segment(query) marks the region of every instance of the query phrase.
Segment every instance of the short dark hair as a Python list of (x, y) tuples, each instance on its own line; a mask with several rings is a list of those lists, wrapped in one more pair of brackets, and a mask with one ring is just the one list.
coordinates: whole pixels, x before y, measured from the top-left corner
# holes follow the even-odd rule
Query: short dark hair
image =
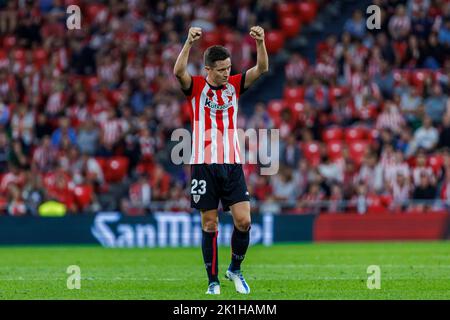
[(224, 47), (219, 45), (215, 45), (206, 49), (204, 53), (204, 62), (205, 66), (214, 67), (216, 61), (224, 60), (228, 58), (230, 58), (230, 54), (228, 50)]

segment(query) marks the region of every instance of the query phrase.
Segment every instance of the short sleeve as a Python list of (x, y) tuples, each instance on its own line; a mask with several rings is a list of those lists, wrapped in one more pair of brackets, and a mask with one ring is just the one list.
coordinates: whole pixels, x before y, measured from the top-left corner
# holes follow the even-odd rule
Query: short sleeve
[(230, 83), (236, 88), (236, 91), (238, 95), (239, 96), (245, 92), (246, 90), (246, 88), (244, 88), (246, 71), (241, 73), (237, 74), (230, 77), (229, 82)]
[(203, 78), (200, 76), (191, 76), (192, 81), (190, 86), (187, 90), (181, 89), (185, 95), (186, 97), (191, 98), (196, 94), (200, 87), (200, 82), (201, 82)]

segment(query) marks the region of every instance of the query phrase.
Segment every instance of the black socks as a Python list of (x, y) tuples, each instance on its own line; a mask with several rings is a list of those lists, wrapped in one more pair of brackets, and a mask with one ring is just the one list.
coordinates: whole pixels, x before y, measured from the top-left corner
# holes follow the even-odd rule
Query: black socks
[[(218, 273), (218, 251), (217, 240), (218, 232), (207, 232), (202, 229), (202, 248), (203, 258), (208, 276), (209, 283), (214, 282), (219, 282)], [(240, 231), (234, 226), (234, 227), (231, 239), (231, 263), (229, 267), (229, 271), (238, 271), (244, 258), (249, 245), (250, 237), (250, 229), (244, 232)]]
[(202, 247), (203, 257), (207, 272), (209, 281), (209, 283), (214, 282), (219, 282), (218, 277), (218, 257), (217, 242), (217, 238), (218, 232), (207, 232), (202, 229)]
[(236, 271), (240, 270), (241, 264), (245, 257), (246, 252), (249, 245), (249, 241), (250, 239), (249, 235), (250, 227), (246, 232), (239, 231), (234, 225), (234, 227), (231, 239), (231, 263), (229, 267), (230, 271)]

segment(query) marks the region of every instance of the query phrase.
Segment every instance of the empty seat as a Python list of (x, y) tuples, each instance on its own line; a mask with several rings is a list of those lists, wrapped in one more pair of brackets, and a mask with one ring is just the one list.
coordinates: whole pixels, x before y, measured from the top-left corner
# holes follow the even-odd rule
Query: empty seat
[(329, 142), (328, 142), (326, 147), (327, 149), (327, 153), (331, 161), (334, 161), (341, 158), (342, 156), (343, 143), (340, 141), (331, 141)]
[(320, 162), (320, 146), (318, 142), (309, 142), (307, 143), (301, 143), (301, 145), (300, 146), (304, 156), (307, 160), (312, 166), (317, 166)]
[(322, 134), (322, 139), (326, 142), (333, 141), (342, 140), (343, 136), (343, 129), (339, 127), (331, 127), (324, 130)]
[(89, 90), (93, 89), (98, 86), (99, 82), (98, 78), (95, 76), (88, 76), (84, 78), (84, 84)]
[(432, 168), (435, 173), (438, 173), (441, 169), (444, 163), (444, 159), (442, 155), (430, 155), (428, 159), (428, 163)]
[(305, 92), (305, 88), (302, 86), (296, 86), (294, 87), (286, 87), (283, 92), (283, 97), (286, 101), (291, 102), (295, 102), (299, 101), (303, 102), (304, 100)]
[(304, 109), (305, 108), (303, 103), (301, 102), (294, 102), (288, 103), (287, 101), (287, 104), (290, 110), (291, 110), (294, 117), (294, 118), (298, 118), (301, 113), (303, 113)]
[(422, 70), (413, 70), (411, 73), (410, 78), (411, 84), (415, 86), (421, 93), (423, 90), (424, 84), (426, 80), (432, 76), (432, 72), (428, 70)]
[(349, 143), (349, 150), (350, 158), (355, 161), (356, 165), (360, 165), (364, 157), (367, 153), (369, 149), (369, 142), (367, 141), (361, 140), (357, 140)]
[(84, 210), (92, 203), (94, 190), (93, 189), (91, 185), (76, 185), (74, 189), (74, 193), (76, 202), (80, 210)]
[(106, 6), (105, 6), (102, 4), (89, 4), (87, 7), (86, 11), (87, 15), (86, 13), (87, 18), (90, 23), (94, 22), (102, 11), (105, 10), (106, 10)]
[(222, 38), (220, 33), (215, 31), (210, 31), (212, 32), (203, 32), (201, 38), (201, 44), (202, 48), (206, 49), (207, 48), (214, 45), (223, 44)]
[(337, 98), (347, 93), (347, 88), (342, 86), (330, 86), (329, 91), (329, 98), (330, 104), (334, 104)]
[(127, 174), (128, 171), (129, 159), (125, 157), (117, 156), (116, 157), (108, 158), (106, 159), (105, 176), (105, 180), (108, 182), (119, 182), (123, 180)]
[(345, 130), (345, 139), (348, 143), (349, 142), (357, 140), (362, 140), (366, 139), (367, 130), (363, 127), (350, 127)]
[(268, 113), (273, 121), (277, 124), (281, 119), (281, 112), (285, 107), (283, 100), (273, 100), (269, 101), (267, 109)]
[(273, 54), (278, 52), (284, 45), (284, 35), (281, 31), (277, 30), (272, 30), (265, 33), (265, 41), (267, 50), (269, 54)]
[(14, 59), (19, 60), (25, 60), (25, 50), (23, 49), (17, 49), (13, 51), (13, 55)]
[(3, 40), (3, 45), (4, 49), (10, 49), (15, 46), (15, 45), (17, 41), (15, 36), (5, 36)]
[(302, 1), (298, 4), (297, 8), (301, 21), (305, 23), (310, 23), (315, 19), (317, 12), (317, 4), (311, 1)]
[(294, 37), (299, 34), (301, 25), (301, 22), (298, 16), (292, 15), (287, 15), (280, 18), (280, 25), (282, 30), (284, 34), (287, 38), (291, 38)]
[(296, 4), (291, 2), (285, 2), (281, 3), (278, 3), (277, 6), (277, 14), (279, 19), (286, 16), (291, 15), (298, 14)]

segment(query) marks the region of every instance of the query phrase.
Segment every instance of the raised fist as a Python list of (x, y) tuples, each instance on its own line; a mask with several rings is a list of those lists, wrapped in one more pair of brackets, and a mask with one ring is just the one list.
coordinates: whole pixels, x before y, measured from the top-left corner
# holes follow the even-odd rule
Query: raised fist
[(191, 44), (199, 39), (202, 33), (202, 32), (201, 28), (195, 27), (191, 27), (189, 30), (188, 38), (187, 40), (189, 44)]
[(264, 29), (262, 27), (258, 26), (252, 26), (250, 30), (250, 36), (256, 40), (264, 40)]

